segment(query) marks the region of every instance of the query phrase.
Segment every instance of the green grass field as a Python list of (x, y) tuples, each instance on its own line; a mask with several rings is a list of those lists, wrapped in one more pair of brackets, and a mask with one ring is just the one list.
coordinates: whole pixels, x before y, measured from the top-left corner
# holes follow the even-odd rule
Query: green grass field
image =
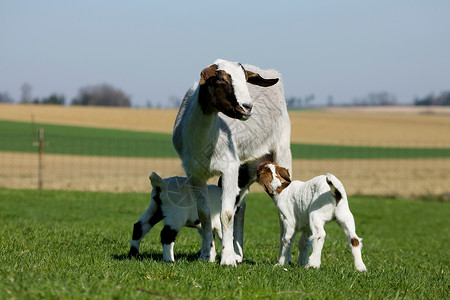
[[(200, 239), (194, 229), (183, 229), (178, 236), (175, 248), (176, 263), (162, 263), (162, 250), (159, 240), (160, 224), (143, 241), (141, 248), (142, 260), (126, 260), (133, 224), (149, 204), (149, 194), (131, 194), (20, 190), (0, 189), (0, 299), (107, 298), (123, 299), (146, 298), (166, 299), (267, 298), (356, 299), (360, 298), (391, 299), (449, 299), (450, 231), (450, 203), (417, 202), (379, 198), (359, 197), (349, 198), (350, 206), (356, 221), (358, 235), (364, 238), (363, 257), (369, 271), (363, 274), (355, 272), (344, 234), (335, 223), (326, 225), (327, 236), (322, 256), (322, 267), (317, 270), (307, 270), (298, 266), (274, 267), (278, 253), (279, 228), (276, 209), (266, 194), (252, 194), (248, 197), (245, 227), (245, 258), (243, 264), (235, 268), (197, 261), (195, 254), (200, 245)], [(299, 254), (294, 249), (293, 258)]]
[[(173, 147), (170, 134), (155, 133), (132, 131), (67, 126), (44, 124), (37, 124), (33, 126), (29, 123), (6, 121), (0, 121), (0, 151), (27, 152), (36, 152), (37, 148), (32, 146), (33, 141), (37, 141), (37, 128), (44, 128), (46, 145), (45, 152), (55, 154), (87, 155), (130, 157), (178, 157)], [(347, 146), (317, 145), (305, 144), (291, 144), (293, 158), (312, 159), (354, 159), (413, 158), (450, 158), (450, 148), (421, 148), (387, 147)]]

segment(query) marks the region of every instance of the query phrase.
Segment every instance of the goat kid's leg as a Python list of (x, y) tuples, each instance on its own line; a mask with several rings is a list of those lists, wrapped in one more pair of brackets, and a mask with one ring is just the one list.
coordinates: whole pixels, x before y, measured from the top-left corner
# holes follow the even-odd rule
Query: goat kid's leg
[(128, 259), (135, 258), (139, 258), (139, 250), (141, 241), (144, 236), (150, 231), (152, 227), (163, 219), (162, 212), (160, 206), (153, 199), (150, 205), (147, 210), (143, 213), (138, 222), (134, 223), (132, 239), (130, 246), (130, 250), (128, 254)]
[[(207, 260), (210, 262), (214, 262), (216, 257), (215, 238), (213, 232), (213, 239), (210, 245), (209, 259)], [(209, 233), (204, 231), (203, 228), (199, 228), (198, 231), (200, 235), (202, 240), (202, 244), (203, 244), (203, 240), (206, 239)], [(198, 252), (199, 257), (201, 254), (201, 248)]]
[(174, 251), (173, 253), (174, 243), (177, 235), (180, 229), (181, 228), (171, 228), (171, 226), (166, 224), (162, 230), (161, 233), (161, 241), (163, 249), (163, 261), (166, 262), (174, 262)]
[(310, 240), (311, 232), (308, 227), (308, 229), (303, 230), (299, 241), (298, 244), (299, 255), (298, 260), (298, 265), (302, 266), (306, 266), (308, 262), (308, 258), (311, 247), (311, 242)]
[(321, 262), (321, 253), (323, 246), (326, 234), (324, 230), (324, 225), (325, 223), (321, 217), (321, 216), (311, 212), (310, 219), (310, 225), (312, 236), (311, 234), (310, 240), (312, 243), (312, 252), (309, 258), (308, 264), (305, 266), (308, 268), (320, 268)]
[(210, 262), (214, 262), (215, 258), (215, 253), (211, 256), (213, 245), (213, 238), (211, 218), (210, 211), (208, 205), (208, 193), (207, 186), (205, 182), (190, 176), (190, 183), (192, 186), (193, 195), (197, 202), (198, 216), (201, 224), (202, 230), (202, 243), (200, 251), (200, 260), (205, 260)]
[(287, 220), (281, 220), (282, 216), (280, 214), (280, 224), (281, 228), (280, 233), (280, 242), (279, 257), (277, 265), (280, 265), (291, 264), (291, 249), (294, 242), (294, 238), (296, 231), (295, 232), (295, 227), (294, 225), (287, 222)]
[(362, 245), (362, 240), (356, 235), (354, 218), (349, 209), (345, 209), (345, 206), (341, 209), (336, 211), (336, 219), (338, 223), (344, 231), (346, 235), (354, 260), (355, 267), (357, 271), (361, 272), (368, 271), (362, 259), (361, 251)]

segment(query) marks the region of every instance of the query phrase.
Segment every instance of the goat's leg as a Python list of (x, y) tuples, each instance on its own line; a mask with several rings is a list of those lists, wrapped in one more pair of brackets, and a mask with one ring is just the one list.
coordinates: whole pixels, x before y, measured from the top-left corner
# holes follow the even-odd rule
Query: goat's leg
[(309, 258), (308, 264), (305, 266), (308, 268), (319, 268), (321, 264), (321, 253), (323, 246), (326, 234), (324, 227), (325, 223), (320, 213), (314, 213), (314, 212), (310, 214), (310, 226), (312, 234), (310, 240), (312, 243), (312, 252)]
[(234, 174), (238, 174), (238, 170), (236, 167), (235, 172), (229, 167), (227, 174), (223, 174), (222, 179), (222, 200), (221, 215), (220, 215), (222, 226), (222, 242), (221, 265), (227, 265), (236, 266), (236, 255), (234, 249), (234, 234), (233, 234), (235, 207), (236, 197), (239, 196), (238, 179)]
[(362, 243), (360, 238), (356, 235), (354, 218), (352, 214), (348, 208), (348, 205), (343, 205), (347, 203), (340, 203), (336, 211), (336, 219), (338, 223), (344, 231), (346, 235), (348, 242), (350, 248), (353, 256), (356, 270), (362, 272), (368, 270), (363, 262), (361, 254)]
[[(292, 165), (292, 155), (289, 142), (290, 140), (290, 130), (286, 130), (282, 130), (282, 135), (279, 140), (286, 141), (286, 143), (277, 143), (276, 148), (273, 154), (273, 159), (276, 164), (289, 170), (292, 179), (293, 174)], [(290, 124), (285, 125), (289, 127), (289, 129), (290, 129)]]
[(134, 225), (132, 239), (130, 246), (130, 250), (128, 254), (128, 258), (135, 258), (139, 257), (139, 249), (142, 238), (150, 231), (152, 227), (163, 219), (162, 211), (156, 200), (152, 200), (148, 208), (142, 215), (138, 221)]
[[(240, 196), (236, 197), (236, 213), (234, 223), (234, 230), (233, 234), (234, 238), (234, 249), (236, 256), (237, 263), (241, 263), (243, 260), (243, 255), (244, 225), (244, 221), (246, 206), (245, 199), (249, 192), (249, 187), (253, 181), (251, 182), (247, 182), (244, 187), (239, 186), (241, 189)], [(239, 177), (239, 181), (240, 179), (239, 185), (241, 185), (241, 180), (242, 176), (240, 171)]]
[(174, 262), (174, 255), (173, 251), (174, 245), (175, 240), (180, 228), (173, 228), (169, 225), (166, 224), (162, 230), (161, 233), (161, 242), (163, 249), (163, 261), (166, 262)]
[(281, 228), (280, 233), (280, 244), (278, 264), (276, 265), (281, 265), (290, 264), (291, 262), (291, 249), (294, 242), (294, 237), (296, 232), (295, 227), (294, 225), (287, 222), (287, 220), (282, 220), (283, 216), (281, 214), (280, 217), (280, 224)]
[(303, 230), (299, 241), (298, 244), (299, 255), (298, 260), (298, 265), (302, 266), (306, 266), (308, 262), (309, 250), (310, 252), (311, 246), (311, 242), (310, 240), (311, 232), (308, 227), (308, 229)]
[(240, 205), (236, 208), (236, 212), (234, 222), (234, 229), (233, 233), (234, 241), (234, 249), (237, 263), (241, 263), (243, 259), (243, 249), (244, 227), (244, 218), (245, 214), (246, 206), (245, 200), (243, 200)]

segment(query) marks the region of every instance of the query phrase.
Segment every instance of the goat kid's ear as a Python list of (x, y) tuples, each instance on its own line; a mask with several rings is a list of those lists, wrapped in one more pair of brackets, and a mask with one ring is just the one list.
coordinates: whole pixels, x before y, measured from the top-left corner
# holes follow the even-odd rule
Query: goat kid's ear
[(165, 187), (163, 180), (157, 173), (154, 172), (153, 171), (149, 177), (151, 184), (153, 188), (160, 187), (162, 189), (166, 188)]
[(273, 85), (277, 83), (279, 80), (278, 78), (272, 79), (266, 79), (262, 77), (257, 73), (252, 72), (247, 70), (245, 70), (246, 78), (248, 83), (264, 87), (268, 87)]
[(281, 167), (277, 167), (277, 171), (280, 176), (285, 180), (290, 183), (291, 182), (291, 178), (289, 172), (286, 168)]
[(200, 84), (200, 85), (204, 85), (208, 79), (216, 75), (216, 73), (218, 66), (215, 64), (212, 65), (206, 68), (201, 71)]
[(260, 182), (264, 189), (267, 193), (268, 194), (271, 196), (273, 196), (274, 195), (272, 189), (272, 188), (269, 181), (268, 180), (265, 176), (262, 176), (262, 178), (260, 178)]

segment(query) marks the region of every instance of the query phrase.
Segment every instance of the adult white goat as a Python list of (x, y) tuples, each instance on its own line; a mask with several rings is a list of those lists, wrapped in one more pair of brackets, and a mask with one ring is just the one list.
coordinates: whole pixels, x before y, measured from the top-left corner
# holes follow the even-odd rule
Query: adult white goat
[(211, 219), (206, 199), (207, 195), (206, 180), (215, 175), (222, 175), (222, 198), (221, 217), (223, 238), (222, 245), (221, 264), (234, 266), (243, 260), (243, 231), (245, 207), (245, 197), (249, 191), (249, 187), (256, 179), (256, 171), (260, 163), (269, 159), (290, 170), (293, 166), (290, 148), (290, 123), (279, 73), (274, 70), (261, 70), (256, 67), (218, 59), (212, 65), (202, 70), (199, 84), (195, 83), (185, 95), (176, 119), (173, 132), (173, 144), (182, 160), (183, 168), (196, 191), (197, 207), (202, 228), (210, 233), (202, 242), (200, 259), (215, 261), (210, 253), (212, 240)]

